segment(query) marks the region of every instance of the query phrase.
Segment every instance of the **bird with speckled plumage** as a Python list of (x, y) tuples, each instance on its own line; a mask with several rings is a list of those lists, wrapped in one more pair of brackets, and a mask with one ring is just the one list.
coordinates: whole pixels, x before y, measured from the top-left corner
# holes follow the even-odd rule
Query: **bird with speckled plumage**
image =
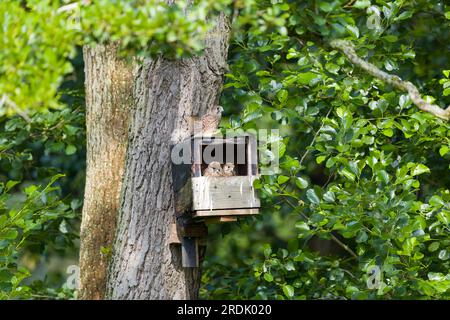
[(237, 175), (236, 174), (235, 165), (232, 163), (228, 162), (224, 164), (222, 168), (223, 170), (223, 176), (228, 177)]
[(223, 176), (224, 173), (222, 167), (220, 163), (216, 161), (212, 161), (204, 171), (203, 174), (203, 176), (208, 177), (219, 177)]

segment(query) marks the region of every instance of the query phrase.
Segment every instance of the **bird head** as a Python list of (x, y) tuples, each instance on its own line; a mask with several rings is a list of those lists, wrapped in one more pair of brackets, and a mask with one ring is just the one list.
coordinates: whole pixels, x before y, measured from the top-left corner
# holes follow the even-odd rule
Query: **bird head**
[(221, 172), (221, 166), (219, 162), (215, 161), (214, 161), (210, 163), (209, 166), (215, 173), (217, 173)]
[(216, 115), (221, 115), (224, 110), (222, 106), (220, 106), (216, 105), (212, 107), (208, 110), (207, 114)]
[(225, 163), (223, 167), (223, 171), (226, 173), (234, 173), (234, 169), (235, 165), (233, 163), (227, 162), (229, 163)]

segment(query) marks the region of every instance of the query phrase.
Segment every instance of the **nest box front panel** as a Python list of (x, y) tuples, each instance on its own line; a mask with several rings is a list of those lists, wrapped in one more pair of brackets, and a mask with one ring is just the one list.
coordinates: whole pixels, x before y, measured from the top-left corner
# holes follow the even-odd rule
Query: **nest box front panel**
[(226, 209), (235, 209), (256, 208), (260, 208), (260, 201), (253, 186), (253, 181), (257, 178), (254, 176), (235, 176), (226, 178), (220, 177), (198, 177), (192, 178), (193, 210), (198, 211), (202, 211)]

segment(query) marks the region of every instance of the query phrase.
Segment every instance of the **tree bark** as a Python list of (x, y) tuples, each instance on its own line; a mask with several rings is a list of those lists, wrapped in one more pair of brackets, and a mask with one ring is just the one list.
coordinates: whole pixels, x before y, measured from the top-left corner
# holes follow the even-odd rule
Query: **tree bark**
[(87, 166), (85, 192), (80, 237), (80, 285), (79, 298), (84, 299), (103, 299), (105, 290), (108, 256), (107, 252), (112, 246), (120, 201), (120, 192), (124, 169), (130, 113), (133, 104), (134, 64), (129, 63), (117, 57), (117, 44), (105, 46), (99, 45), (94, 48), (88, 47), (83, 48), (85, 68), (87, 147)]
[(225, 15), (219, 15), (215, 28), (208, 33), (206, 40), (206, 49), (204, 55), (175, 61), (171, 61), (161, 58), (145, 61), (136, 79), (135, 92), (135, 108), (132, 112), (129, 140), (117, 230), (107, 283), (107, 297), (113, 299), (196, 299), (200, 283), (200, 268), (185, 269), (181, 267), (181, 251), (179, 246), (169, 246), (168, 238), (170, 224), (175, 222), (174, 199), (172, 188), (170, 145), (189, 137), (191, 132), (191, 117), (204, 115), (209, 108), (217, 104), (226, 66), (229, 35), (229, 28)]

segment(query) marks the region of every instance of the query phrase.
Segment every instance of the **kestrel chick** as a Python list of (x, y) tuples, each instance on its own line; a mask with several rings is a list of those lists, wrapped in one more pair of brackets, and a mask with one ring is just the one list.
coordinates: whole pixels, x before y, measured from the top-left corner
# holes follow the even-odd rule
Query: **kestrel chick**
[(207, 136), (212, 136), (218, 129), (219, 123), (220, 125), (221, 116), (223, 109), (221, 106), (216, 106), (212, 108), (202, 117), (202, 135)]
[(235, 166), (233, 163), (228, 163), (230, 162), (223, 164), (223, 176), (227, 177), (234, 176), (236, 175)]
[(212, 177), (218, 177), (223, 176), (223, 170), (219, 162), (215, 161), (212, 161), (204, 171), (203, 176)]

